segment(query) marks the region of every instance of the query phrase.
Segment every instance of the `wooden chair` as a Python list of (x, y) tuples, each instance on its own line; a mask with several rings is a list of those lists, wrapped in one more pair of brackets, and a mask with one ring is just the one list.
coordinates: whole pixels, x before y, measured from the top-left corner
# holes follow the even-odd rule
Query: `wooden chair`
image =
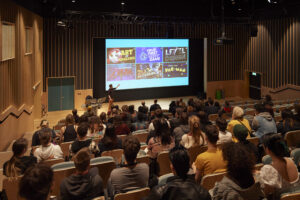
[(92, 200), (105, 200), (105, 197), (104, 196), (100, 196), (100, 197), (93, 198)]
[(164, 151), (160, 153), (159, 152), (157, 159), (157, 161), (159, 165), (160, 170), (159, 172), (159, 176), (161, 176), (172, 172), (170, 168), (170, 164), (169, 153), (168, 151)]
[(253, 138), (248, 138), (247, 140), (252, 143), (257, 147), (259, 143), (259, 138), (257, 137), (251, 137)]
[(221, 181), (224, 176), (225, 176), (226, 172), (220, 172), (222, 173), (217, 173), (206, 175), (202, 178), (201, 183), (202, 186), (209, 191), (211, 189), (215, 186), (215, 183)]
[(10, 160), (13, 155), (13, 152), (11, 151), (2, 151), (4, 152), (0, 152), (0, 168), (2, 168), (4, 163), (9, 160)]
[(210, 121), (217, 121), (215, 120), (219, 117), (218, 114), (210, 114), (208, 117)]
[(246, 111), (245, 115), (249, 115), (254, 116), (255, 112), (255, 110), (253, 109), (251, 110)]
[(296, 130), (298, 131), (291, 131), (286, 133), (285, 138), (286, 141), (289, 148), (294, 148), (300, 145), (300, 130)]
[(102, 152), (101, 156), (109, 156), (113, 157), (116, 162), (116, 163), (120, 164), (122, 160), (123, 150), (124, 149), (114, 149), (116, 150), (106, 151)]
[(55, 164), (61, 163), (64, 162), (64, 159), (60, 158), (61, 159), (53, 159), (45, 160), (40, 163), (42, 163), (50, 167)]
[(158, 179), (158, 184), (159, 186), (162, 185), (166, 184), (168, 178), (172, 177), (175, 175), (173, 173), (169, 173), (167, 174), (166, 174), (162, 176), (161, 175)]
[(281, 200), (299, 200), (300, 198), (300, 192), (296, 192), (298, 193), (287, 193), (282, 195), (280, 199)]
[(1, 191), (5, 191), (6, 197), (7, 195), (7, 199), (12, 200), (22, 200), (22, 198), (18, 195), (19, 191), (19, 183), (22, 177), (23, 176), (18, 176), (20, 177), (10, 178), (4, 178), (3, 183), (3, 190)]
[(141, 156), (136, 158), (136, 159), (138, 163), (145, 163), (149, 165), (150, 163), (150, 157), (147, 155), (143, 156)]
[(138, 139), (140, 143), (146, 143), (147, 139), (147, 138), (149, 134), (148, 132), (142, 132), (144, 133), (140, 133), (134, 134), (132, 135)]
[(190, 147), (188, 150), (188, 151), (190, 158), (190, 163), (192, 164), (196, 159), (198, 155), (206, 151), (207, 151), (207, 146), (205, 145), (206, 146), (201, 146), (197, 145), (197, 146)]
[(136, 190), (130, 191), (126, 193), (122, 193), (115, 195), (114, 200), (140, 200), (149, 195), (150, 191), (151, 190), (147, 187), (145, 188), (144, 188)]
[(69, 146), (74, 142), (70, 141), (72, 142), (64, 142), (60, 144), (60, 146), (64, 156), (64, 158), (67, 156), (69, 156), (69, 149), (70, 147)]
[(76, 172), (75, 167), (68, 167), (70, 168), (66, 168), (54, 170), (53, 169), (54, 173), (53, 180), (54, 180), (53, 187), (51, 193), (51, 195), (54, 195), (58, 197), (59, 200), (60, 192), (60, 185), (63, 180), (67, 177)]

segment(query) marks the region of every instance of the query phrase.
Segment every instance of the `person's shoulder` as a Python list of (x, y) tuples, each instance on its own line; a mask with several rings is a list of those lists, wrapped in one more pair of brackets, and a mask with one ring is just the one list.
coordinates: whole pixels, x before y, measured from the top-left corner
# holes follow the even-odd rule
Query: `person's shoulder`
[(138, 168), (148, 170), (149, 169), (149, 165), (145, 163), (139, 163), (135, 166)]

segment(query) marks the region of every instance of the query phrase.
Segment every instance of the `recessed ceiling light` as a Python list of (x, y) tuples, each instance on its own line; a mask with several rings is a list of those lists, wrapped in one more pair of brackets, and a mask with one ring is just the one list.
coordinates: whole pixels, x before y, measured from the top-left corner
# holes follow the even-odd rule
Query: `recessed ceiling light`
[(124, 3), (122, 0), (121, 5), (125, 5), (125, 1)]
[(72, 3), (75, 3), (76, 1), (77, 0), (72, 0)]

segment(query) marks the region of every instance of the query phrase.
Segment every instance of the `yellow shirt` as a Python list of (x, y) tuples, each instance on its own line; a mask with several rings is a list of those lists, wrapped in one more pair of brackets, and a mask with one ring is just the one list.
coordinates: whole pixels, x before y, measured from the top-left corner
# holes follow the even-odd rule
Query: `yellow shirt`
[(223, 150), (218, 149), (217, 150), (211, 151), (207, 151), (198, 155), (196, 159), (195, 164), (196, 167), (200, 172), (201, 177), (205, 176), (203, 175), (211, 174), (217, 172), (226, 171), (226, 165), (227, 163), (223, 160), (222, 151)]
[(243, 124), (249, 131), (247, 138), (251, 138), (250, 134), (251, 130), (251, 128), (248, 120), (246, 119), (244, 119), (240, 121), (238, 120), (232, 120), (228, 123), (227, 130), (232, 133), (232, 139), (234, 142), (238, 142), (238, 141), (234, 136), (233, 130), (235, 125), (239, 124), (241, 125)]

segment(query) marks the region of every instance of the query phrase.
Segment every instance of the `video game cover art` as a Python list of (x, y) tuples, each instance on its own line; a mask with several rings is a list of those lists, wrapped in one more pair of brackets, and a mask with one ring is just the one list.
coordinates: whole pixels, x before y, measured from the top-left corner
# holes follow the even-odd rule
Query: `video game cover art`
[(158, 47), (137, 47), (136, 50), (136, 63), (145, 63), (162, 62), (162, 48)]
[(174, 62), (183, 61), (187, 61), (187, 47), (165, 47), (164, 46), (163, 51), (164, 62)]
[(164, 63), (163, 70), (163, 77), (166, 78), (183, 77), (187, 77), (188, 75), (187, 67), (187, 63)]
[(109, 64), (107, 68), (107, 81), (115, 81), (130, 80), (134, 80), (135, 78), (135, 64)]
[(107, 64), (114, 64), (131, 63), (135, 63), (135, 48), (108, 48), (107, 51)]
[(162, 64), (160, 63), (147, 63), (143, 64), (137, 64), (136, 67), (136, 79), (147, 79), (162, 78)]

